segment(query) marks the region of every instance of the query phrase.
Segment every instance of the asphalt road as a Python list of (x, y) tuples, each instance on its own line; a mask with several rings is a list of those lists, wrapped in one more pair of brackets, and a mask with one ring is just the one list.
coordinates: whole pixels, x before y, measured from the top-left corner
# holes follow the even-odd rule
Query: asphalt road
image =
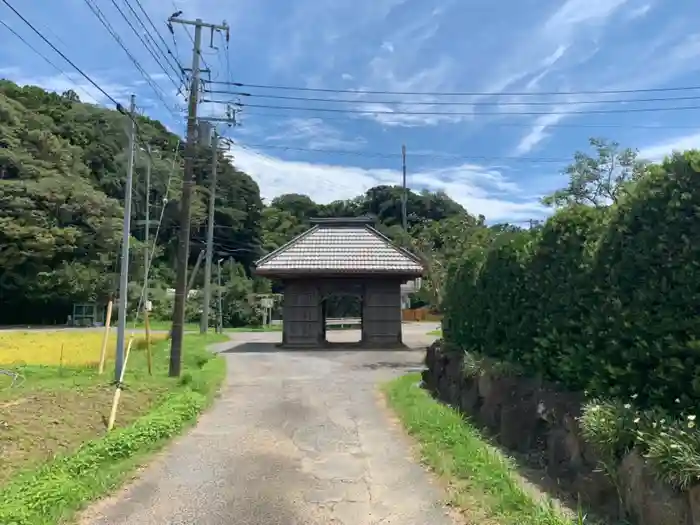
[[(421, 368), (425, 345), (433, 339), (424, 334), (433, 327), (404, 325), (404, 342), (420, 349), (415, 351), (336, 351), (316, 352), (282, 351), (270, 344), (280, 339), (280, 333), (231, 334), (233, 342), (219, 346), (228, 361), (228, 374), (224, 391), (211, 410), (202, 416), (197, 427), (177, 441), (139, 475), (134, 484), (88, 510), (80, 522), (91, 525), (332, 525), (446, 525), (455, 523), (440, 502), (445, 497), (430, 475), (413, 460), (409, 441), (383, 405), (376, 388), (377, 383), (407, 371)], [(347, 330), (334, 336), (350, 340), (358, 334)]]

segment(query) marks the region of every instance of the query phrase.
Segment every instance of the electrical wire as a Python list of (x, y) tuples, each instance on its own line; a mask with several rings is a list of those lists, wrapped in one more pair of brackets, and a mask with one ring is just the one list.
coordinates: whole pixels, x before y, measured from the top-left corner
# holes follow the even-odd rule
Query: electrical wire
[[(466, 112), (424, 111), (382, 111), (340, 108), (295, 107), (291, 106), (273, 106), (261, 104), (235, 103), (238, 107), (243, 107), (299, 111), (310, 111), (367, 115), (388, 115), (443, 116), (447, 117), (454, 116), (534, 116), (567, 115), (607, 114), (630, 113), (644, 113), (668, 111), (685, 111), (700, 110), (700, 105), (663, 108), (628, 108), (606, 109), (574, 111), (538, 111), (516, 112), (481, 111)], [(202, 103), (231, 104), (230, 101), (203, 99)]]
[[(180, 155), (179, 150), (181, 142), (179, 140), (174, 150), (170, 173), (167, 180), (165, 192), (162, 201), (162, 205), (160, 214), (153, 239), (153, 244), (149, 249), (149, 259), (144, 273), (150, 274), (150, 270), (152, 266), (156, 250), (158, 238), (164, 217), (173, 178), (176, 171), (176, 161)], [(146, 282), (142, 285), (134, 321), (132, 328), (132, 337), (137, 325), (140, 313), (146, 297)], [(150, 225), (146, 225), (148, 228)]]
[(98, 84), (62, 52), (51, 42), (33, 25), (10, 4), (8, 0), (0, 0), (9, 8), (47, 44), (80, 74), (84, 78), (103, 95), (117, 106), (122, 106), (117, 101)]
[(700, 86), (683, 86), (660, 88), (593, 90), (541, 92), (508, 92), (504, 91), (496, 92), (475, 91), (453, 92), (440, 91), (432, 92), (353, 89), (312, 88), (308, 87), (253, 84), (237, 82), (215, 81), (211, 84), (229, 85), (240, 87), (263, 89), (271, 89), (289, 91), (300, 91), (334, 93), (364, 94), (400, 95), (435, 96), (548, 96), (571, 95), (593, 95), (665, 92), (700, 90)]
[[(403, 157), (401, 153), (390, 153), (359, 151), (307, 148), (289, 146), (258, 144), (234, 144), (234, 146), (256, 153), (253, 149), (264, 150), (269, 149), (274, 150), (295, 151), (299, 152), (344, 155), (355, 156), (369, 158), (391, 159)], [(472, 155), (463, 155), (416, 153), (410, 154), (410, 158), (435, 159), (446, 159), (472, 161), (503, 162), (511, 162), (558, 163), (564, 163), (571, 162), (571, 158), (563, 158), (500, 156), (493, 157)]]
[[(172, 109), (165, 99), (163, 90), (154, 82), (152, 78), (129, 50), (112, 26), (105, 15), (93, 0), (84, 0), (86, 4), (107, 31), (124, 51), (146, 82), (153, 90), (164, 106), (176, 119), (178, 115), (176, 111)], [(112, 0), (112, 2), (116, 7), (116, 3)]]
[[(134, 125), (136, 130), (136, 139), (143, 144), (147, 143), (141, 136), (140, 128), (135, 115), (133, 115), (122, 106), (119, 102), (78, 66), (64, 53), (59, 49), (48, 39), (30, 22), (10, 4), (8, 0), (0, 0), (54, 51), (104, 96), (115, 105), (118, 111), (127, 116)], [(50, 60), (32, 46), (29, 47), (45, 60)], [(29, 42), (13, 31), (14, 34), (29, 46)], [(150, 152), (147, 152), (151, 161), (153, 160)], [(68, 77), (78, 88), (77, 83)], [(59, 67), (59, 71), (63, 71)]]
[(180, 72), (169, 63), (168, 56), (159, 47), (149, 32), (143, 21), (136, 12), (128, 0), (123, 1), (145, 32), (144, 34), (148, 42), (142, 37), (115, 0), (111, 0), (113, 4), (127, 23), (131, 29), (155, 61), (174, 85), (176, 89), (179, 89), (179, 83), (172, 78), (171, 74), (161, 61), (160, 57), (164, 57), (167, 65), (174, 71), (177, 76)]
[[(170, 48), (164, 38), (158, 30), (148, 13), (143, 6), (140, 0), (134, 0), (153, 30), (153, 32), (157, 35), (164, 47), (167, 53), (167, 55), (171, 57), (177, 67), (177, 73), (179, 78), (184, 81), (186, 76), (178, 57), (176, 55)], [(129, 0), (124, 1), (129, 5)]]
[(246, 97), (253, 97), (257, 99), (271, 99), (330, 103), (369, 104), (411, 106), (415, 105), (422, 106), (548, 106), (601, 104), (655, 102), (672, 102), (677, 101), (700, 100), (700, 95), (679, 97), (659, 97), (631, 99), (595, 100), (563, 101), (558, 102), (546, 101), (536, 101), (532, 102), (522, 101), (505, 101), (501, 102), (495, 101), (411, 101), (387, 100), (341, 99), (318, 98), (312, 97), (301, 97), (278, 95), (269, 95), (252, 93), (205, 89), (204, 93), (217, 94), (225, 94)]
[(30, 43), (20, 34), (4, 21), (0, 19), (0, 25), (4, 26), (9, 31), (30, 49), (52, 67), (60, 74), (75, 86), (84, 96), (89, 97), (89, 93), (73, 79), (61, 68), (47, 57)]

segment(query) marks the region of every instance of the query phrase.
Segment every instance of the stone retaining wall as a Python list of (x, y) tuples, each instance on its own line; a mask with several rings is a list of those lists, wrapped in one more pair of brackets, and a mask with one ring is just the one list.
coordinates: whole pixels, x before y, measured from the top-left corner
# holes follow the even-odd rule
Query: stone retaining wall
[(464, 354), (443, 352), (440, 340), (428, 348), (426, 358), (427, 369), (423, 373), (423, 383), (440, 399), (469, 416), (488, 431), (499, 445), (516, 452), (520, 461), (530, 467), (535, 466), (544, 470), (548, 478), (576, 500), (606, 516), (617, 519), (624, 518), (638, 525), (700, 525), (700, 489), (696, 488), (686, 493), (676, 491), (657, 480), (643, 458), (635, 451), (630, 453), (617, 465), (610, 465), (618, 482), (604, 472), (593, 449), (582, 437), (578, 425), (578, 420), (584, 399), (582, 395), (558, 391), (538, 380), (510, 375), (485, 366), (465, 374)]

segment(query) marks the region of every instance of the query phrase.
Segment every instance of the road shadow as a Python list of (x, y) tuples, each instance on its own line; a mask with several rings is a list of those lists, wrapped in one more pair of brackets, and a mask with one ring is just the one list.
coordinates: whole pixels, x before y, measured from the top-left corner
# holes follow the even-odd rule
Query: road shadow
[(242, 353), (289, 353), (322, 354), (330, 352), (367, 351), (367, 352), (388, 351), (403, 352), (415, 350), (407, 345), (395, 346), (377, 346), (365, 345), (358, 343), (329, 343), (321, 348), (317, 347), (302, 347), (296, 348), (282, 347), (281, 343), (259, 342), (246, 342), (237, 344), (219, 353), (237, 354)]

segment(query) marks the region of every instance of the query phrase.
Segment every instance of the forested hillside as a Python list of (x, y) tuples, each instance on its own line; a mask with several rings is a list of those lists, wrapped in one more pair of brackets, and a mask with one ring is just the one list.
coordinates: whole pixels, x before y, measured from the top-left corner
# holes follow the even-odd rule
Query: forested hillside
[[(102, 301), (114, 294), (117, 280), (128, 144), (127, 130), (128, 118), (120, 112), (82, 103), (72, 90), (60, 95), (32, 86), (20, 86), (8, 81), (0, 81), (0, 294), (0, 324), (63, 323), (77, 302)], [(269, 289), (269, 283), (249, 278), (251, 265), (258, 257), (282, 245), (309, 226), (309, 217), (374, 215), (378, 220), (378, 227), (395, 240), (431, 254), (451, 247), (442, 240), (446, 228), (459, 233), (459, 226), (483, 224), (483, 218), (474, 218), (444, 193), (410, 193), (408, 204), (412, 238), (403, 235), (401, 227), (401, 190), (397, 187), (379, 186), (354, 199), (319, 205), (301, 193), (280, 196), (264, 207), (257, 184), (220, 153), (215, 224), (216, 255), (226, 258), (225, 275), (227, 305), (226, 324), (244, 324), (253, 313), (246, 296)], [(139, 148), (136, 159), (132, 217), (131, 300), (137, 297), (144, 270), (144, 246), (145, 174), (149, 161), (152, 166), (150, 202), (151, 221), (163, 217), (159, 227), (151, 226), (151, 241), (157, 232), (155, 259), (151, 274), (154, 300), (163, 296), (165, 289), (173, 286), (177, 237), (177, 213), (181, 188), (183, 144), (158, 121), (138, 117)], [(194, 263), (206, 237), (206, 210), (212, 151), (201, 147), (197, 152), (190, 263)], [(157, 303), (155, 314), (166, 318), (170, 313), (167, 300)], [(441, 275), (439, 260), (434, 265), (435, 275)]]

